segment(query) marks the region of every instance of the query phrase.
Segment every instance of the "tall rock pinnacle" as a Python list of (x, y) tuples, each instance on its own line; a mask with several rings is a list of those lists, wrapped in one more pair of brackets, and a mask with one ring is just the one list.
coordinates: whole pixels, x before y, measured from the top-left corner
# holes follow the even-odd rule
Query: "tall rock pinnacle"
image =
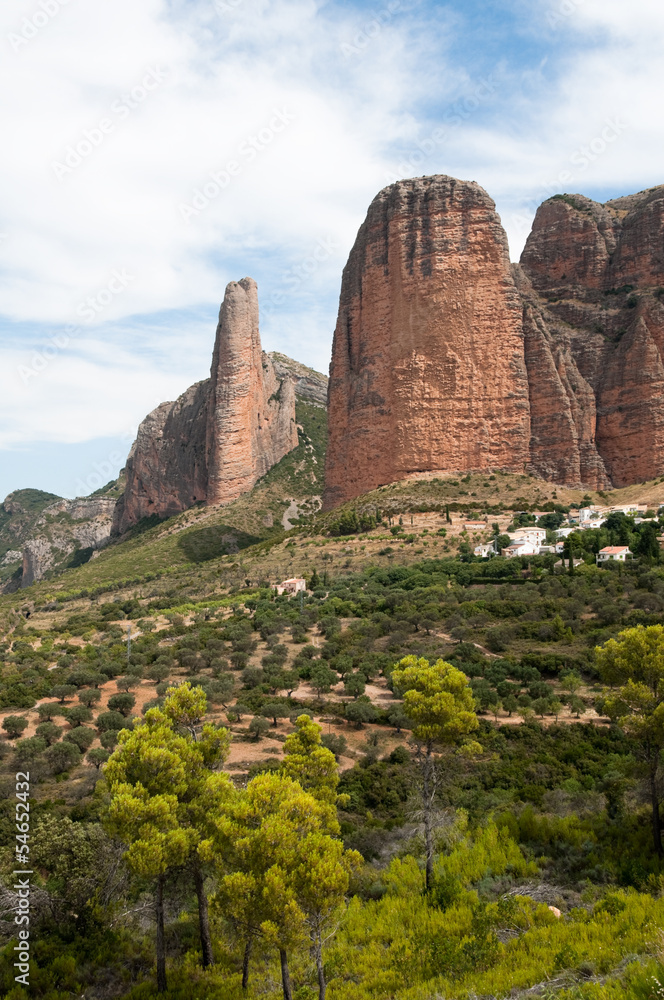
[(528, 387), (524, 357), (521, 302), (511, 274), (506, 237), (492, 201), (479, 185), (439, 175), (398, 182), (381, 191), (371, 204), (344, 271), (338, 319), (334, 337), (329, 386), (329, 442), (327, 456), (325, 504), (328, 508), (352, 497), (415, 472), (499, 468), (522, 472), (528, 463), (530, 433)]
[(118, 535), (152, 513), (167, 518), (198, 503), (225, 504), (238, 498), (298, 443), (293, 379), (279, 379), (268, 356), (262, 352), (259, 333), (257, 284), (250, 278), (228, 284), (220, 312), (210, 378), (189, 388), (174, 402), (164, 403), (151, 412), (141, 424), (126, 465), (127, 488), (116, 509), (113, 532)]
[(294, 421), (295, 405), (294, 383), (290, 379), (279, 384), (270, 359), (262, 353), (258, 325), (258, 299), (256, 283), (249, 277), (227, 286), (220, 313), (212, 363), (208, 404), (207, 437), (208, 473), (207, 502), (215, 504), (226, 503), (247, 491), (285, 454), (297, 445), (297, 432)]

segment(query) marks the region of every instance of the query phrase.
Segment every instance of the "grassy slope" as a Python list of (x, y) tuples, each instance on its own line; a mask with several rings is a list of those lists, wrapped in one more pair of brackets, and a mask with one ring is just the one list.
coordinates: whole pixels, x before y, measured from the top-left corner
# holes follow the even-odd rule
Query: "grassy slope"
[[(382, 487), (347, 504), (345, 508), (379, 509), (393, 517), (403, 516), (405, 529), (434, 531), (446, 523), (436, 512), (411, 516), (410, 512), (448, 504), (457, 508), (447, 542), (432, 538), (414, 545), (394, 540), (382, 527), (361, 538), (324, 538), (330, 520), (337, 516), (338, 511), (316, 516), (306, 534), (296, 530), (295, 536), (284, 536), (281, 520), (293, 497), (297, 500), (302, 514), (315, 513), (319, 505), (326, 439), (326, 416), (321, 408), (299, 402), (297, 413), (302, 430), (300, 445), (259, 481), (250, 494), (223, 508), (196, 507), (107, 549), (89, 563), (14, 595), (0, 596), (0, 614), (30, 599), (37, 602), (84, 589), (111, 587), (161, 574), (178, 578), (180, 587), (218, 590), (220, 585), (243, 585), (245, 580), (273, 582), (287, 575), (309, 573), (313, 567), (335, 571), (346, 569), (360, 570), (367, 565), (408, 564), (428, 555), (443, 555), (453, 552), (468, 516), (478, 517), (482, 509), (495, 510), (502, 504), (505, 514), (490, 513), (489, 524), (498, 522), (504, 530), (511, 519), (510, 511), (528, 505), (551, 502), (574, 506), (586, 495), (599, 505), (638, 500), (649, 504), (664, 498), (664, 487), (659, 480), (601, 494), (557, 486), (530, 476), (511, 474), (477, 474), (459, 479), (417, 478)], [(478, 542), (488, 532), (474, 532), (468, 540)]]
[(31, 600), (43, 600), (49, 595), (107, 585), (123, 580), (132, 580), (188, 565), (194, 566), (265, 539), (283, 534), (282, 519), (293, 498), (302, 512), (315, 511), (319, 506), (326, 445), (326, 417), (324, 409), (298, 401), (297, 418), (301, 429), (299, 445), (259, 481), (250, 494), (222, 508), (194, 508), (144, 531), (137, 530), (132, 537), (107, 549), (91, 562), (16, 594), (0, 599), (0, 608)]

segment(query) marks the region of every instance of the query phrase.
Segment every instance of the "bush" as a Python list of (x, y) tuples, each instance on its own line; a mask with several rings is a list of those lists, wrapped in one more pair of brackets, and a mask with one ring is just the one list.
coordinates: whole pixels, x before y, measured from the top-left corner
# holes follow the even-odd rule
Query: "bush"
[(249, 725), (249, 731), (253, 737), (257, 742), (270, 728), (270, 724), (267, 719), (261, 716), (255, 716), (251, 721)]
[(124, 728), (130, 728), (127, 724), (127, 720), (123, 715), (116, 711), (109, 711), (99, 715), (96, 720), (96, 726), (99, 732), (103, 733), (109, 730), (119, 731)]
[(15, 753), (17, 761), (21, 764), (28, 764), (45, 751), (48, 745), (44, 738), (36, 736), (17, 741), (15, 745)]
[(37, 711), (40, 720), (45, 721), (50, 721), (54, 716), (58, 716), (62, 714), (58, 702), (44, 702), (38, 706)]
[(51, 745), (59, 740), (62, 732), (61, 727), (49, 721), (47, 721), (40, 724), (36, 727), (36, 736), (40, 737), (45, 740), (48, 745)]
[(51, 692), (51, 697), (57, 698), (61, 704), (64, 704), (65, 700), (72, 698), (77, 690), (76, 686), (72, 684), (59, 684), (52, 687)]
[(97, 704), (101, 699), (101, 691), (96, 688), (87, 688), (78, 692), (78, 698), (80, 703), (89, 708)]
[(17, 739), (29, 725), (29, 720), (23, 716), (16, 716), (12, 715), (6, 717), (2, 723), (2, 727), (5, 731), (10, 739)]
[(65, 717), (67, 722), (74, 728), (92, 719), (92, 713), (91, 709), (81, 704), (74, 706), (66, 711)]
[(130, 715), (131, 711), (135, 705), (136, 701), (135, 697), (129, 693), (122, 693), (111, 696), (108, 702), (108, 708), (110, 712), (116, 712), (121, 713), (125, 717)]
[(80, 762), (81, 755), (79, 750), (75, 743), (62, 741), (47, 748), (44, 755), (47, 761), (53, 774), (63, 773)]
[(101, 733), (100, 740), (103, 748), (112, 751), (118, 743), (118, 730), (110, 729)]
[(279, 718), (287, 718), (290, 714), (290, 708), (286, 704), (278, 702), (272, 702), (262, 706), (260, 711), (262, 716), (268, 719), (272, 719), (275, 727), (277, 726)]
[(366, 686), (366, 679), (362, 673), (357, 672), (348, 674), (344, 682), (344, 693), (357, 699), (357, 697), (364, 694)]
[(364, 701), (364, 697), (349, 703), (345, 707), (345, 716), (347, 720), (355, 725), (358, 729), (362, 728), (363, 724), (374, 722), (377, 716), (377, 710), (371, 703), (368, 698)]
[(337, 760), (344, 754), (347, 748), (347, 739), (341, 734), (328, 733), (323, 735), (321, 738), (321, 744), (332, 752)]
[(76, 745), (81, 752), (88, 750), (94, 741), (96, 735), (94, 731), (88, 727), (83, 726), (79, 726), (64, 735), (63, 739)]
[(109, 751), (103, 748), (94, 748), (89, 750), (85, 757), (87, 761), (99, 770), (100, 766), (106, 762), (109, 759), (110, 755)]

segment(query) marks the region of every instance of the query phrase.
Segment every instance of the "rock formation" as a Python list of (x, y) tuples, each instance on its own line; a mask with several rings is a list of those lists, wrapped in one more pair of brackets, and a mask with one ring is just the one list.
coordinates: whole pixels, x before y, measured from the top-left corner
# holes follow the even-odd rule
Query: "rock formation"
[(269, 357), (260, 350), (257, 286), (251, 278), (228, 284), (217, 327), (210, 378), (191, 387), (174, 402), (163, 403), (143, 420), (126, 464), (126, 489), (117, 506), (113, 531), (119, 535), (147, 516), (169, 517), (198, 503), (224, 504), (238, 498), (298, 443), (294, 382), (291, 377), (279, 378)]
[(420, 471), (459, 472), (494, 469), (529, 470), (555, 482), (598, 489), (652, 478), (664, 472), (664, 242), (664, 186), (601, 205), (581, 196), (556, 196), (540, 206), (519, 265), (509, 269), (506, 238), (492, 201), (477, 184), (437, 176), (399, 182), (383, 190), (373, 201), (344, 271), (329, 383), (329, 438), (325, 501), (328, 508), (368, 490)]
[(40, 580), (50, 571), (60, 572), (70, 566), (82, 564), (109, 542), (116, 498), (107, 496), (96, 496), (71, 500), (55, 497), (37, 490), (20, 490), (8, 496), (0, 508), (0, 546), (4, 549), (10, 538), (21, 546), (4, 551), (0, 564), (0, 592), (11, 592)]
[(295, 396), (304, 402), (320, 407), (327, 408), (327, 393), (328, 377), (278, 352), (269, 352), (268, 356), (272, 363), (278, 379), (291, 378), (295, 380)]
[(579, 195), (556, 196), (540, 206), (521, 258), (518, 280), (524, 300), (524, 329), (531, 404), (531, 460), (534, 471), (560, 483), (618, 487), (659, 476), (664, 470), (664, 308), (661, 297), (664, 280), (664, 186), (601, 205)]
[(455, 471), (469, 469), (498, 468), (523, 471), (529, 460), (530, 433), (528, 387), (523, 347), (522, 306), (510, 269), (507, 240), (491, 199), (477, 184), (438, 176), (401, 181), (381, 191), (371, 204), (344, 271), (338, 319), (334, 337), (329, 386), (329, 441), (327, 455), (325, 504), (328, 508), (363, 492), (422, 470)]

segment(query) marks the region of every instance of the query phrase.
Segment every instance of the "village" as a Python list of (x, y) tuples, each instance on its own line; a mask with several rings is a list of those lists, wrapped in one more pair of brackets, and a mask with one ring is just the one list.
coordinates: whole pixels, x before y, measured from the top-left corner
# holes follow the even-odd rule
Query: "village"
[[(657, 518), (646, 516), (653, 513), (653, 505), (626, 503), (628, 504), (607, 507), (591, 506), (570, 510), (566, 522), (554, 530), (539, 525), (540, 520), (550, 512), (540, 511), (531, 513), (535, 524), (516, 528), (487, 542), (477, 545), (473, 553), (480, 558), (489, 558), (498, 555), (508, 558), (536, 555), (557, 555), (563, 557), (565, 550), (565, 540), (575, 532), (600, 528), (612, 513), (621, 513), (634, 518), (636, 526), (649, 521), (657, 524)], [(597, 566), (610, 562), (624, 562), (633, 556), (628, 545), (610, 545), (599, 550), (596, 557)], [(464, 526), (466, 530), (476, 530), (487, 525), (479, 522), (467, 522)], [(664, 506), (664, 502), (654, 505), (660, 512)], [(509, 544), (500, 544), (507, 536), (510, 540)], [(664, 548), (664, 536), (659, 539), (660, 546)]]

